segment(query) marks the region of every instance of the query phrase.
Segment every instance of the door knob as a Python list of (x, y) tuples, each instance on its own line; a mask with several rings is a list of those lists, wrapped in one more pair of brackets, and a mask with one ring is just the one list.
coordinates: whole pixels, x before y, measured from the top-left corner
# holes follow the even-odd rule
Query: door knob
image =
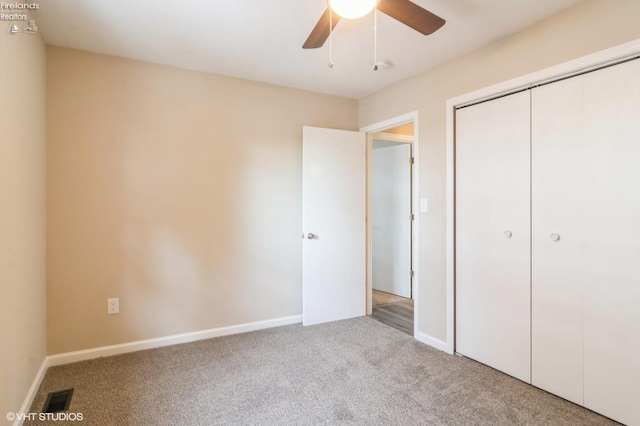
[(508, 230), (504, 232), (504, 236), (507, 238), (511, 238), (513, 234), (511, 233), (513, 232)]
[(552, 233), (550, 236), (552, 241), (556, 242), (560, 240), (560, 235), (556, 233)]
[(312, 233), (308, 233), (307, 236), (308, 239), (316, 239), (317, 237), (316, 235)]

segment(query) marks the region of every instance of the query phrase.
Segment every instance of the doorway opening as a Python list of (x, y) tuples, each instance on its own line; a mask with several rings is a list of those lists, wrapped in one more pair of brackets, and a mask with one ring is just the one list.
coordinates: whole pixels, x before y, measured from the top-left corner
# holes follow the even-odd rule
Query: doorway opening
[(369, 263), (368, 288), (369, 314), (375, 319), (410, 335), (414, 335), (413, 247), (414, 223), (413, 203), (414, 123), (410, 122), (368, 134), (368, 182), (369, 186), (368, 195), (368, 255)]

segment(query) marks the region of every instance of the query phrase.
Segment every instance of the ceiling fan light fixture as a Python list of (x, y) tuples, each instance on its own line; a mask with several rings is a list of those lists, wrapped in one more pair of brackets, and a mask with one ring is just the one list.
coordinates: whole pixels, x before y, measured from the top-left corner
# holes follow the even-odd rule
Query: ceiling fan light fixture
[(367, 14), (372, 11), (376, 4), (377, 0), (330, 0), (330, 5), (334, 12), (344, 18), (351, 19), (357, 19)]

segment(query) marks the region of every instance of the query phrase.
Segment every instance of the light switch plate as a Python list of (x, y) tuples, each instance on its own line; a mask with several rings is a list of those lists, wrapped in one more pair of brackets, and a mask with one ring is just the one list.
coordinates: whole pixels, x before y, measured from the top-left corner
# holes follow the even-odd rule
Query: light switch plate
[(421, 198), (420, 201), (420, 212), (422, 212), (423, 213), (428, 211), (428, 199), (426, 198)]

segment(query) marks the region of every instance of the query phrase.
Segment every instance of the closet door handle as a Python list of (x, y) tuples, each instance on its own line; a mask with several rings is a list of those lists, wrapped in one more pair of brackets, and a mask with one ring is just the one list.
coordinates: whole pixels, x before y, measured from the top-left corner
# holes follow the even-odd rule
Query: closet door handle
[(559, 234), (557, 233), (552, 233), (550, 236), (551, 240), (555, 242), (559, 241), (561, 239)]
[(508, 230), (507, 229), (504, 233), (504, 236), (507, 238), (511, 238), (513, 234), (512, 231)]

